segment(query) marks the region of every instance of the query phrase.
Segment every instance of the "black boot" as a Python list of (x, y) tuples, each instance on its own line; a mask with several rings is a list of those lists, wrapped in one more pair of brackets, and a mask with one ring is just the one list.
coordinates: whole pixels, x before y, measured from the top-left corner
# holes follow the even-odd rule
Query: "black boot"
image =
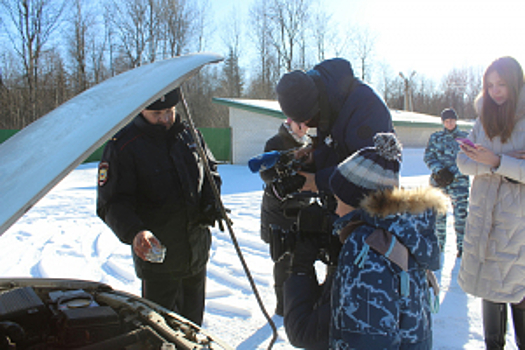
[(494, 303), (483, 299), (482, 303), (483, 321), (485, 342), (487, 350), (496, 350), (503, 349), (505, 345), (505, 338), (507, 323), (507, 305), (504, 303)]
[(512, 304), (511, 308), (515, 332), (515, 338), (516, 344), (519, 349), (525, 349), (525, 309), (522, 308)]

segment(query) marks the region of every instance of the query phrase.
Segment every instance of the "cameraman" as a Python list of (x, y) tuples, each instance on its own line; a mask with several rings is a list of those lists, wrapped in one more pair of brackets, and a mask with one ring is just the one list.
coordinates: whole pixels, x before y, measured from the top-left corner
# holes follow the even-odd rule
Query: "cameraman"
[[(284, 213), (286, 205), (291, 206), (301, 205), (301, 199), (286, 199), (281, 197), (276, 190), (272, 182), (276, 176), (274, 167), (260, 172), (260, 175), (266, 185), (263, 195), (261, 207), (261, 237), (263, 241), (270, 244), (270, 251), (272, 251), (272, 243), (270, 235), (270, 225), (276, 225), (285, 229), (289, 229), (295, 221), (295, 218), (286, 217)], [(305, 146), (311, 141), (306, 133), (309, 128), (299, 125), (288, 118), (279, 128), (278, 132), (267, 141), (263, 152), (288, 150)], [(283, 283), (288, 278), (290, 259), (289, 255), (274, 264), (273, 272), (275, 293), (277, 301), (275, 312), (276, 315), (283, 316)]]
[[(276, 87), (277, 98), (284, 114), (300, 125), (317, 128), (317, 134), (312, 147), (297, 152), (297, 157), (307, 156), (313, 164), (314, 172), (300, 171), (306, 180), (302, 190), (329, 194), (326, 205), (335, 211), (335, 200), (331, 194), (329, 179), (337, 165), (362, 147), (373, 146), (373, 136), (379, 132), (393, 132), (392, 120), (389, 109), (384, 102), (371, 87), (355, 77), (350, 62), (340, 57), (323, 61), (307, 72), (296, 70), (282, 76)], [(330, 294), (333, 266), (327, 266), (327, 276), (323, 285), (319, 285), (313, 265), (317, 257), (318, 248), (314, 239), (306, 238), (299, 241), (292, 256), (291, 273), (284, 286), (284, 323), (289, 340), (294, 346), (312, 349), (327, 349), (330, 314)]]
[[(384, 102), (371, 87), (355, 77), (350, 62), (340, 57), (323, 61), (307, 72), (296, 70), (283, 75), (276, 87), (277, 98), (284, 114), (300, 125), (317, 128), (317, 138), (315, 147), (309, 150), (316, 169), (315, 173), (300, 172), (307, 179), (303, 189), (315, 192), (323, 191), (330, 194), (329, 178), (337, 165), (356, 151), (367, 146), (373, 146), (373, 136), (379, 132), (393, 132), (392, 119), (388, 108)], [(303, 156), (302, 152), (297, 156)]]
[[(326, 276), (323, 283), (319, 284), (314, 266), (319, 254), (319, 240), (312, 236), (301, 234), (295, 245), (290, 265), (290, 275), (284, 284), (284, 325), (289, 342), (296, 347), (314, 350), (328, 349), (329, 327), (331, 312), (330, 299), (333, 276), (336, 270), (337, 264), (327, 264)], [(341, 246), (339, 242), (333, 242), (332, 247), (334, 253), (331, 257), (331, 261), (336, 263), (338, 254)]]

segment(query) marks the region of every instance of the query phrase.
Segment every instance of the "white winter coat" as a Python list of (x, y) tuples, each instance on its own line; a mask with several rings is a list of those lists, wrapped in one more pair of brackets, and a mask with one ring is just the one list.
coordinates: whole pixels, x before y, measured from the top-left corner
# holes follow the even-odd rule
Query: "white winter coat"
[[(474, 176), (471, 191), (469, 209), (464, 239), (463, 254), (458, 280), (459, 284), (465, 292), (493, 302), (514, 303), (520, 302), (525, 296), (525, 160), (513, 158), (505, 154), (514, 150), (525, 150), (525, 89), (522, 89), (519, 98), (517, 112), (518, 120), (510, 139), (502, 145), (500, 137), (496, 137), (491, 141), (486, 135), (479, 117), (469, 135), (469, 139), (501, 155), (501, 164), (493, 175), (489, 166), (473, 161), (462, 152), (458, 153), (457, 164), (463, 174)], [(519, 181), (513, 184), (508, 178)], [(480, 110), (481, 103), (476, 105)]]

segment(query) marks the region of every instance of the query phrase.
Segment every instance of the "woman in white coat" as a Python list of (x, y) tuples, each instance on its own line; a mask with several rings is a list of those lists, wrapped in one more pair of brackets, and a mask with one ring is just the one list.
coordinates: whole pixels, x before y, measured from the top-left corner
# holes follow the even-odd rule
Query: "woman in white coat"
[(476, 107), (479, 117), (468, 137), (476, 147), (463, 144), (457, 158), (457, 165), (463, 174), (474, 176), (471, 191), (469, 210), (465, 232), (463, 257), (458, 278), (458, 282), (464, 291), (482, 299), (484, 334), (487, 349), (504, 349), (507, 320), (507, 304), (511, 305), (516, 341), (519, 348), (525, 348), (525, 155), (525, 95), (523, 70), (517, 61), (510, 57), (502, 57), (493, 62), (486, 70), (483, 77), (483, 90), (476, 102)]

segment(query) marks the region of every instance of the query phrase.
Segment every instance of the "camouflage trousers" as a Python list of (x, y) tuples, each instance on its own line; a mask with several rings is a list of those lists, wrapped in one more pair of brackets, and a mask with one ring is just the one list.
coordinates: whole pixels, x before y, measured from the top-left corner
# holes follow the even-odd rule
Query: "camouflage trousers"
[[(440, 188), (449, 196), (453, 209), (454, 221), (454, 225), (456, 236), (456, 244), (458, 252), (462, 252), (465, 225), (468, 212), (469, 188), (469, 178), (466, 176), (461, 176), (449, 185), (444, 188)], [(442, 252), (444, 249), (446, 241), (447, 214), (442, 214), (438, 216), (436, 223), (436, 233), (441, 250)]]

